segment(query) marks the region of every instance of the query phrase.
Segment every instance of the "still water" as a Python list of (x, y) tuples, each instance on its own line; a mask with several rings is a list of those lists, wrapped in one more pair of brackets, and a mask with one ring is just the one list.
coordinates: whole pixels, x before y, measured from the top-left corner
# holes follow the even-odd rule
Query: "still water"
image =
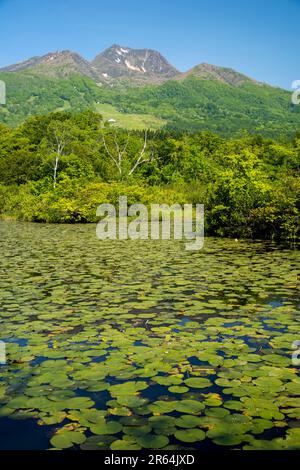
[(261, 241), (236, 241), (224, 239), (206, 239), (204, 249), (198, 252), (187, 252), (182, 241), (98, 241), (93, 225), (50, 225), (0, 222), (0, 337), (6, 348), (6, 365), (0, 365), (0, 449), (7, 449), (194, 449), (300, 449), (300, 377), (293, 342), (300, 340), (299, 307), (299, 251)]

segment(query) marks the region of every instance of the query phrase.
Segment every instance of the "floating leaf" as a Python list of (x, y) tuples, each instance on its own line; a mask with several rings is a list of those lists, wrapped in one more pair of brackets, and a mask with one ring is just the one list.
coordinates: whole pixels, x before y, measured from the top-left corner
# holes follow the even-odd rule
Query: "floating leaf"
[(177, 439), (184, 442), (190, 443), (199, 442), (205, 439), (205, 432), (199, 429), (189, 429), (185, 430), (181, 430), (176, 432), (175, 435), (176, 439)]
[(184, 381), (184, 382), (188, 387), (195, 388), (207, 388), (211, 386), (212, 384), (210, 380), (205, 378), (190, 378)]

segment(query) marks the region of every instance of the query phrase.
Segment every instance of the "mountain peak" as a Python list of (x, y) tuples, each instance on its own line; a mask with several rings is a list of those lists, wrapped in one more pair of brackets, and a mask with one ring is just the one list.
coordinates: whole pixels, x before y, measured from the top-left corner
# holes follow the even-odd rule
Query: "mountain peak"
[(36, 56), (22, 62), (0, 69), (5, 72), (16, 72), (27, 71), (31, 73), (46, 76), (64, 78), (74, 74), (87, 76), (99, 84), (135, 86), (150, 84), (159, 84), (171, 79), (181, 80), (187, 77), (194, 76), (206, 80), (218, 81), (236, 87), (246, 83), (260, 83), (230, 68), (216, 66), (205, 63), (200, 64), (185, 73), (180, 72), (168, 62), (160, 52), (148, 48), (136, 49), (120, 45), (115, 43), (95, 57), (93, 61), (89, 62), (77, 53), (69, 50), (60, 50), (48, 53), (42, 56)]
[(89, 62), (82, 57), (78, 53), (67, 50), (62, 50), (60, 51), (50, 52), (42, 56), (36, 56), (22, 62), (1, 69), (1, 71), (12, 72), (16, 72), (28, 70), (42, 75), (59, 77), (63, 78), (75, 74), (85, 75), (91, 78), (97, 78)]
[(251, 78), (230, 68), (212, 65), (207, 63), (201, 63), (188, 71), (184, 74), (183, 74), (181, 78), (185, 78), (189, 76), (195, 76), (202, 79), (219, 81), (227, 84), (233, 86), (239, 86), (245, 83), (253, 83), (258, 84), (260, 83)]
[(173, 78), (179, 74), (179, 73), (159, 52), (151, 49), (135, 49), (125, 46), (121, 46), (117, 44), (113, 45), (98, 55), (92, 62), (92, 66), (106, 79), (124, 79), (129, 78), (144, 81), (161, 82)]

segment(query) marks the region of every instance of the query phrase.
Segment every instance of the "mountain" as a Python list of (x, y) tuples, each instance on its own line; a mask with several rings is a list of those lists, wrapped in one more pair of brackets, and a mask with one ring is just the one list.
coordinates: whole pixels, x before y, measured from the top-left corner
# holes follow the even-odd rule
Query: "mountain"
[(81, 111), (85, 109), (91, 109), (100, 113), (107, 119), (111, 118), (120, 126), (130, 128), (164, 128), (188, 132), (211, 131), (227, 137), (240, 135), (246, 132), (273, 137), (289, 137), (300, 131), (300, 106), (292, 105), (290, 92), (261, 83), (231, 69), (202, 63), (185, 73), (180, 73), (158, 52), (148, 49), (135, 49), (114, 45), (98, 55), (93, 61), (89, 62), (77, 54), (70, 51), (54, 52), (40, 57), (36, 57), (0, 70), (0, 79), (6, 83), (7, 97), (7, 104), (0, 107), (0, 121), (12, 126), (16, 126), (30, 116), (60, 111)]
[(180, 72), (172, 65), (157, 51), (149, 49), (135, 49), (115, 44), (97, 55), (93, 61), (89, 62), (77, 53), (68, 50), (52, 52), (42, 56), (37, 56), (21, 62), (2, 68), (0, 72), (21, 72), (26, 71), (31, 74), (49, 77), (65, 78), (75, 74), (89, 77), (97, 83), (102, 85), (115, 86), (121, 85), (126, 87), (133, 86), (142, 86), (148, 84), (161, 84), (171, 79), (182, 80), (188, 77), (193, 76), (206, 80), (218, 81), (228, 85), (237, 87), (246, 83), (260, 83), (232, 69), (204, 63), (198, 65), (184, 73)]
[(52, 52), (42, 56), (37, 56), (16, 64), (0, 69), (0, 72), (16, 72), (25, 71), (40, 75), (51, 77), (65, 78), (73, 74), (77, 74), (87, 76), (99, 83), (112, 85), (120, 83), (127, 83), (127, 85), (142, 85), (148, 83), (160, 83), (180, 75), (180, 72), (173, 67), (160, 53), (154, 50), (146, 49), (133, 49), (116, 45), (114, 45), (97, 55), (93, 61), (89, 62), (78, 54), (68, 50), (62, 51)]
[(260, 83), (253, 79), (230, 68), (220, 67), (205, 63), (203, 63), (196, 66), (180, 76), (179, 78), (183, 79), (190, 76), (194, 76), (202, 79), (209, 80), (213, 80), (217, 81), (233, 86), (239, 86), (246, 83), (253, 83), (258, 85)]
[(42, 56), (34, 57), (22, 62), (0, 69), (3, 72), (10, 72), (29, 71), (46, 76), (63, 78), (75, 74), (84, 75), (97, 80), (97, 73), (93, 69), (92, 65), (78, 54), (67, 50), (63, 51), (52, 52)]
[(148, 82), (153, 83), (160, 83), (178, 76), (181, 73), (173, 67), (159, 52), (149, 49), (133, 49), (116, 45), (114, 45), (98, 55), (91, 63), (94, 68), (102, 78), (109, 82), (114, 80), (127, 79), (142, 83)]

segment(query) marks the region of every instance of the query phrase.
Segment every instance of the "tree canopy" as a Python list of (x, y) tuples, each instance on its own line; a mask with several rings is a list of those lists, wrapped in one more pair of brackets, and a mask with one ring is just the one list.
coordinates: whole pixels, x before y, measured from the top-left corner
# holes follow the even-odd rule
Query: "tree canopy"
[[(21, 220), (55, 222), (94, 222), (96, 218), (96, 207), (103, 202), (116, 202), (119, 195), (128, 195), (129, 202), (158, 203), (205, 203), (207, 232), (214, 235), (241, 237), (285, 238), (296, 239), (299, 228), (299, 187), (300, 135), (286, 142), (258, 136), (247, 135), (238, 139), (226, 139), (209, 132), (188, 133), (175, 131), (128, 131), (105, 125), (99, 114), (89, 111), (80, 113), (58, 112), (43, 116), (31, 117), (18, 127), (12, 129), (0, 124), (0, 211), (3, 217), (11, 217)], [(114, 162), (112, 156), (119, 161), (121, 153), (122, 172)]]

